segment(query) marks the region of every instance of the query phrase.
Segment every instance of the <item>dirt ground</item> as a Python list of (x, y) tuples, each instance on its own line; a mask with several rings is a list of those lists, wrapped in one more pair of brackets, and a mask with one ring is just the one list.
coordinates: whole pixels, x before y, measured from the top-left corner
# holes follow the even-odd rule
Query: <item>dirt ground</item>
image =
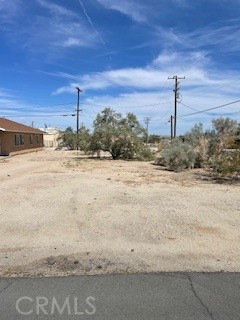
[(86, 159), (77, 152), (47, 150), (0, 159), (1, 202), (0, 207), (0, 274), (6, 276), (36, 276), (78, 274), (92, 274), (118, 272), (192, 271), (240, 271), (240, 183), (218, 183), (210, 178), (206, 172), (197, 170), (180, 173), (169, 172), (148, 162), (115, 161), (108, 159)]

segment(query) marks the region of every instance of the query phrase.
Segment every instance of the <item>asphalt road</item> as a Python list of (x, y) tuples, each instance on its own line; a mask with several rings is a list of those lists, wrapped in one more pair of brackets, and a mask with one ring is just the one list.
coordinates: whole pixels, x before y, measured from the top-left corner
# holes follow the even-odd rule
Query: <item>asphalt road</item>
[(44, 319), (117, 320), (175, 320), (236, 320), (240, 320), (240, 273), (162, 273), (158, 274), (126, 274), (99, 276), (83, 276), (56, 278), (0, 278), (0, 320)]

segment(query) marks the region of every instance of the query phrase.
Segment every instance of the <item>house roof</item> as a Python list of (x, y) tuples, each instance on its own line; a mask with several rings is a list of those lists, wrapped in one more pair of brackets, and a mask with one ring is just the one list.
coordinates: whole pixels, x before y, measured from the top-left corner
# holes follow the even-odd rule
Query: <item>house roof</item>
[(29, 126), (24, 125), (10, 120), (4, 118), (0, 118), (0, 131), (7, 132), (25, 133), (36, 134), (44, 134), (44, 132), (38, 129), (33, 128)]

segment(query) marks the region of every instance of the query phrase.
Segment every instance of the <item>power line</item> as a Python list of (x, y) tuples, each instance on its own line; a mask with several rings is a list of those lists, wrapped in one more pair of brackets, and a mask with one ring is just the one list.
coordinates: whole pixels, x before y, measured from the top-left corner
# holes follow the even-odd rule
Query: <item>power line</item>
[[(181, 102), (179, 102), (179, 103), (188, 108), (191, 110), (198, 112), (203, 112), (201, 110), (197, 109), (196, 109), (185, 104)], [(208, 112), (204, 112), (204, 113), (209, 114)]]
[[(167, 101), (165, 102), (157, 103), (153, 104), (139, 105), (131, 106), (133, 105), (129, 106), (114, 106), (114, 108), (136, 108), (151, 107), (160, 105), (167, 104), (171, 103), (171, 101)], [(105, 108), (108, 107), (112, 107), (107, 104), (103, 105), (96, 104), (94, 103), (84, 102), (81, 104), (85, 105), (89, 105), (99, 107)]]
[(194, 111), (201, 111), (199, 110), (198, 110), (187, 105), (181, 102), (179, 102), (179, 103), (188, 108)]
[(59, 106), (70, 105), (74, 105), (75, 102), (70, 102), (72, 103), (65, 103), (53, 104), (43, 105), (39, 105), (35, 103), (31, 104), (36, 106), (39, 107), (50, 107)]
[(214, 92), (224, 87), (226, 87), (234, 83), (236, 83), (240, 81), (240, 80), (235, 80), (230, 82), (229, 82), (216, 88), (211, 90), (199, 95), (192, 97), (184, 99), (187, 100), (192, 100), (192, 99), (206, 95), (206, 94)]
[(28, 114), (25, 114), (21, 115), (4, 115), (0, 116), (0, 117), (5, 118), (9, 117), (13, 118), (17, 117), (21, 118), (22, 117), (31, 117), (35, 118), (40, 117), (63, 117), (72, 116), (76, 116), (76, 114), (50, 114), (40, 115)]
[(185, 114), (179, 117), (181, 118), (187, 116), (196, 115), (194, 114), (204, 113), (204, 112), (213, 110), (224, 107), (230, 105), (235, 104), (239, 102), (240, 102), (240, 100), (238, 100), (225, 104), (215, 107), (206, 109), (199, 111), (187, 114)]

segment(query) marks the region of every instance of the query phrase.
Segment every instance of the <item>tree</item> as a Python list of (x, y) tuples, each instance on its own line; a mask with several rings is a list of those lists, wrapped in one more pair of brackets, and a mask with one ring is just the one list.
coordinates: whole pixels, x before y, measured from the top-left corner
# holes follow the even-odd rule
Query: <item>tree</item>
[(227, 117), (226, 118), (220, 117), (221, 118), (214, 119), (213, 118), (212, 123), (217, 135), (221, 135), (225, 134), (232, 135), (236, 135), (238, 128), (238, 122)]
[(126, 117), (124, 117), (120, 114), (109, 108), (105, 108), (102, 112), (98, 114), (94, 122), (94, 130), (91, 143), (91, 148), (93, 152), (100, 150), (109, 152), (113, 159), (125, 158), (126, 159), (132, 159), (135, 157), (144, 155), (144, 159), (151, 154), (150, 150), (144, 146), (143, 142), (143, 138), (145, 133), (145, 129), (140, 125), (136, 117), (133, 113), (128, 113)]
[(68, 148), (70, 150), (74, 150), (76, 147), (76, 135), (71, 127), (67, 127), (61, 134), (61, 136), (60, 138), (62, 141), (61, 145)]
[(91, 141), (91, 135), (89, 129), (82, 125), (79, 129), (78, 135), (77, 133), (76, 136), (76, 145), (78, 145), (79, 149), (83, 151), (84, 151), (85, 154), (89, 153)]
[(91, 135), (89, 131), (85, 126), (80, 126), (78, 134), (74, 132), (72, 128), (71, 127), (67, 127), (62, 133), (60, 138), (62, 141), (62, 146), (66, 147), (70, 150), (76, 150), (78, 146), (78, 148), (86, 153), (88, 153), (89, 152), (91, 140)]
[(230, 149), (235, 147), (236, 137), (238, 132), (239, 124), (236, 120), (233, 120), (227, 117), (226, 118), (220, 117), (221, 118), (213, 119), (212, 122), (214, 128), (215, 136), (215, 140), (219, 150), (224, 149)]
[(202, 123), (197, 123), (199, 124), (195, 124), (192, 129), (189, 130), (184, 136), (185, 140), (189, 143), (194, 147), (196, 147), (198, 144), (200, 139), (204, 137), (203, 127)]

